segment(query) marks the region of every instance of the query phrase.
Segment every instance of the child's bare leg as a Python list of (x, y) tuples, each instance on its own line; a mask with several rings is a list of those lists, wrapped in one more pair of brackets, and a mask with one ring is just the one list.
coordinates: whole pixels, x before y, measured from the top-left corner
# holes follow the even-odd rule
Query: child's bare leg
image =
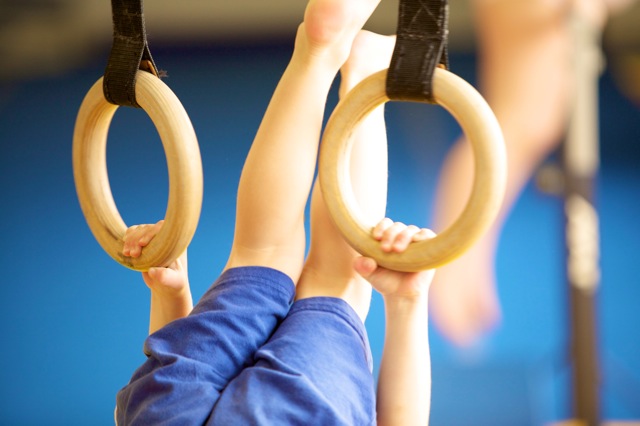
[[(572, 38), (570, 22), (572, 7), (578, 6), (594, 25), (603, 25), (605, 17), (604, 2), (588, 0), (566, 1), (540, 0), (525, 2), (513, 2), (509, 0), (475, 1), (477, 29), (480, 43), (480, 63), (479, 70), (481, 90), (497, 116), (504, 134), (507, 148), (508, 176), (505, 200), (499, 216), (491, 231), (462, 257), (451, 264), (440, 268), (433, 284), (431, 298), (434, 321), (445, 336), (458, 345), (470, 344), (498, 323), (501, 316), (494, 275), (494, 259), (498, 240), (504, 221), (523, 188), (542, 161), (559, 145), (568, 116), (569, 98), (571, 94), (571, 58)], [(473, 174), (469, 145), (460, 140), (450, 153), (440, 178), (441, 182), (435, 204), (435, 230), (441, 230), (457, 217), (467, 199)]]
[[(358, 274), (353, 270), (353, 261), (357, 254), (344, 240), (328, 214), (318, 182), (315, 183), (311, 207), (311, 245), (308, 258), (297, 288), (297, 298), (301, 299), (317, 296), (326, 296), (342, 298), (349, 303), (363, 320), (368, 312), (371, 296), (371, 286)], [(354, 133), (354, 146), (351, 158), (351, 175), (354, 191), (363, 212), (369, 216), (372, 223), (376, 223), (384, 217), (387, 191), (387, 164), (386, 131), (384, 120), (384, 107), (382, 106), (372, 112)], [(365, 77), (388, 67), (395, 40), (391, 37), (383, 36), (364, 31), (355, 40), (349, 59), (341, 69), (340, 97), (344, 95)]]
[(304, 211), (313, 180), (324, 109), (330, 87), (337, 73), (347, 58), (355, 37), (380, 0), (312, 0), (307, 7), (303, 24), (299, 28), (292, 57), (274, 93), (245, 163), (239, 187), (235, 237), (227, 268), (250, 265), (271, 267), (286, 273), (296, 283), (302, 268), (305, 244)]
[[(435, 322), (446, 337), (460, 345), (470, 344), (500, 320), (500, 309), (495, 287), (494, 262), (497, 240), (505, 218), (523, 187), (541, 161), (558, 145), (567, 115), (567, 105), (569, 90), (569, 32), (566, 2), (552, 2), (541, 0), (526, 2), (497, 1), (475, 1), (477, 29), (480, 42), (480, 65), (479, 69), (481, 89), (500, 122), (507, 145), (508, 178), (505, 201), (499, 217), (490, 232), (458, 260), (439, 269), (437, 276), (432, 287), (431, 310)], [(470, 149), (466, 142), (460, 140), (450, 153), (440, 178), (441, 182), (436, 201), (435, 229), (440, 231), (458, 215), (467, 199), (473, 172)]]

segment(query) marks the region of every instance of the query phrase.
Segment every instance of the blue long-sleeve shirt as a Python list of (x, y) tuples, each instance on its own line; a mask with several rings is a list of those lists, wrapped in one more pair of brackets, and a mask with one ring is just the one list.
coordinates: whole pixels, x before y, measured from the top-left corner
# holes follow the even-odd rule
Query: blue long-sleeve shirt
[(372, 362), (365, 328), (355, 313), (343, 300), (332, 298), (303, 299), (292, 304), (295, 288), (288, 276), (273, 269), (258, 267), (244, 267), (227, 270), (205, 294), (188, 317), (174, 321), (147, 338), (144, 348), (148, 360), (134, 373), (130, 383), (117, 394), (117, 425), (245, 425), (249, 424), (282, 425), (364, 425), (375, 424), (375, 394), (371, 370)]

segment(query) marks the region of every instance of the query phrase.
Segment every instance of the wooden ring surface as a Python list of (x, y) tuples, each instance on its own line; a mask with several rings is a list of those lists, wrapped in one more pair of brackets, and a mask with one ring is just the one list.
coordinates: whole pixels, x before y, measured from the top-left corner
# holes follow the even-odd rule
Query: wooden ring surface
[(127, 257), (122, 254), (124, 234), (127, 228), (115, 204), (108, 179), (106, 155), (107, 134), (113, 116), (118, 107), (107, 102), (103, 94), (103, 78), (99, 79), (88, 92), (81, 105), (76, 121), (73, 142), (73, 162), (74, 178), (79, 201), (86, 220), (94, 236), (105, 251), (114, 259), (126, 267), (140, 271), (145, 271), (154, 266), (168, 266), (185, 251), (196, 231), (202, 205), (203, 187), (202, 165), (199, 148), (194, 130), (187, 114), (177, 97), (160, 79), (140, 70), (137, 74), (136, 95), (137, 101), (150, 117), (160, 136), (167, 160), (169, 180), (169, 195), (164, 226), (138, 258)]
[(435, 268), (453, 260), (467, 249), (491, 226), (497, 215), (504, 195), (506, 180), (506, 154), (501, 129), (494, 114), (482, 96), (469, 84), (459, 77), (438, 67), (434, 74), (434, 96), (438, 104), (445, 108), (459, 123), (473, 149), (475, 173), (471, 194), (463, 211), (453, 224), (432, 239), (412, 243), (404, 253), (388, 253), (381, 251), (379, 242), (370, 235), (375, 223), (367, 223), (359, 208), (350, 183), (349, 159), (353, 142), (351, 136), (355, 127), (376, 107), (390, 100), (385, 93), (386, 69), (374, 74), (355, 87), (338, 105), (331, 116), (325, 129), (320, 152), (319, 179), (325, 202), (335, 223), (349, 244), (362, 255), (374, 258), (380, 265), (393, 270), (412, 272)]

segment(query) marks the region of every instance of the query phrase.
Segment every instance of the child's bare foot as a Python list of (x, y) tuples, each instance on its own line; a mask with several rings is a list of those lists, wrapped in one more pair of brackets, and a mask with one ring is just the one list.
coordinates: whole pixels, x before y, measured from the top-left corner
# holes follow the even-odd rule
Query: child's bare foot
[(310, 0), (305, 11), (304, 22), (301, 26), (296, 43), (298, 47), (303, 43), (307, 53), (312, 57), (320, 58), (324, 63), (331, 62), (337, 69), (344, 63), (349, 55), (353, 41), (356, 36), (378, 5), (380, 0)]
[(634, 2), (634, 0), (575, 0), (575, 7), (578, 13), (579, 13), (598, 29), (602, 29), (605, 25), (609, 17), (618, 13), (626, 8)]
[(396, 41), (396, 37), (381, 35), (364, 30), (359, 32), (354, 41), (348, 59), (341, 68), (341, 83), (339, 93), (340, 97), (344, 96), (356, 85), (369, 76), (377, 72), (388, 68)]

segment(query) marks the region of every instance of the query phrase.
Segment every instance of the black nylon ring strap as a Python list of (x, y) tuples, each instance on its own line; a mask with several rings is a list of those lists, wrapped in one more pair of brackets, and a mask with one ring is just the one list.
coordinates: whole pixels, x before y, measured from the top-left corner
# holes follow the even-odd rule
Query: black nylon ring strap
[(448, 0), (400, 0), (396, 42), (386, 81), (386, 93), (391, 100), (404, 101), (423, 101), (434, 102), (432, 86), (434, 70), (440, 63), (448, 70)]
[(146, 36), (142, 4), (142, 0), (111, 0), (114, 32), (113, 37), (113, 44), (104, 76), (103, 89), (106, 100), (113, 104), (123, 106), (140, 107), (136, 101), (135, 93), (136, 73), (140, 69), (150, 72), (157, 76), (158, 72), (149, 50)]

